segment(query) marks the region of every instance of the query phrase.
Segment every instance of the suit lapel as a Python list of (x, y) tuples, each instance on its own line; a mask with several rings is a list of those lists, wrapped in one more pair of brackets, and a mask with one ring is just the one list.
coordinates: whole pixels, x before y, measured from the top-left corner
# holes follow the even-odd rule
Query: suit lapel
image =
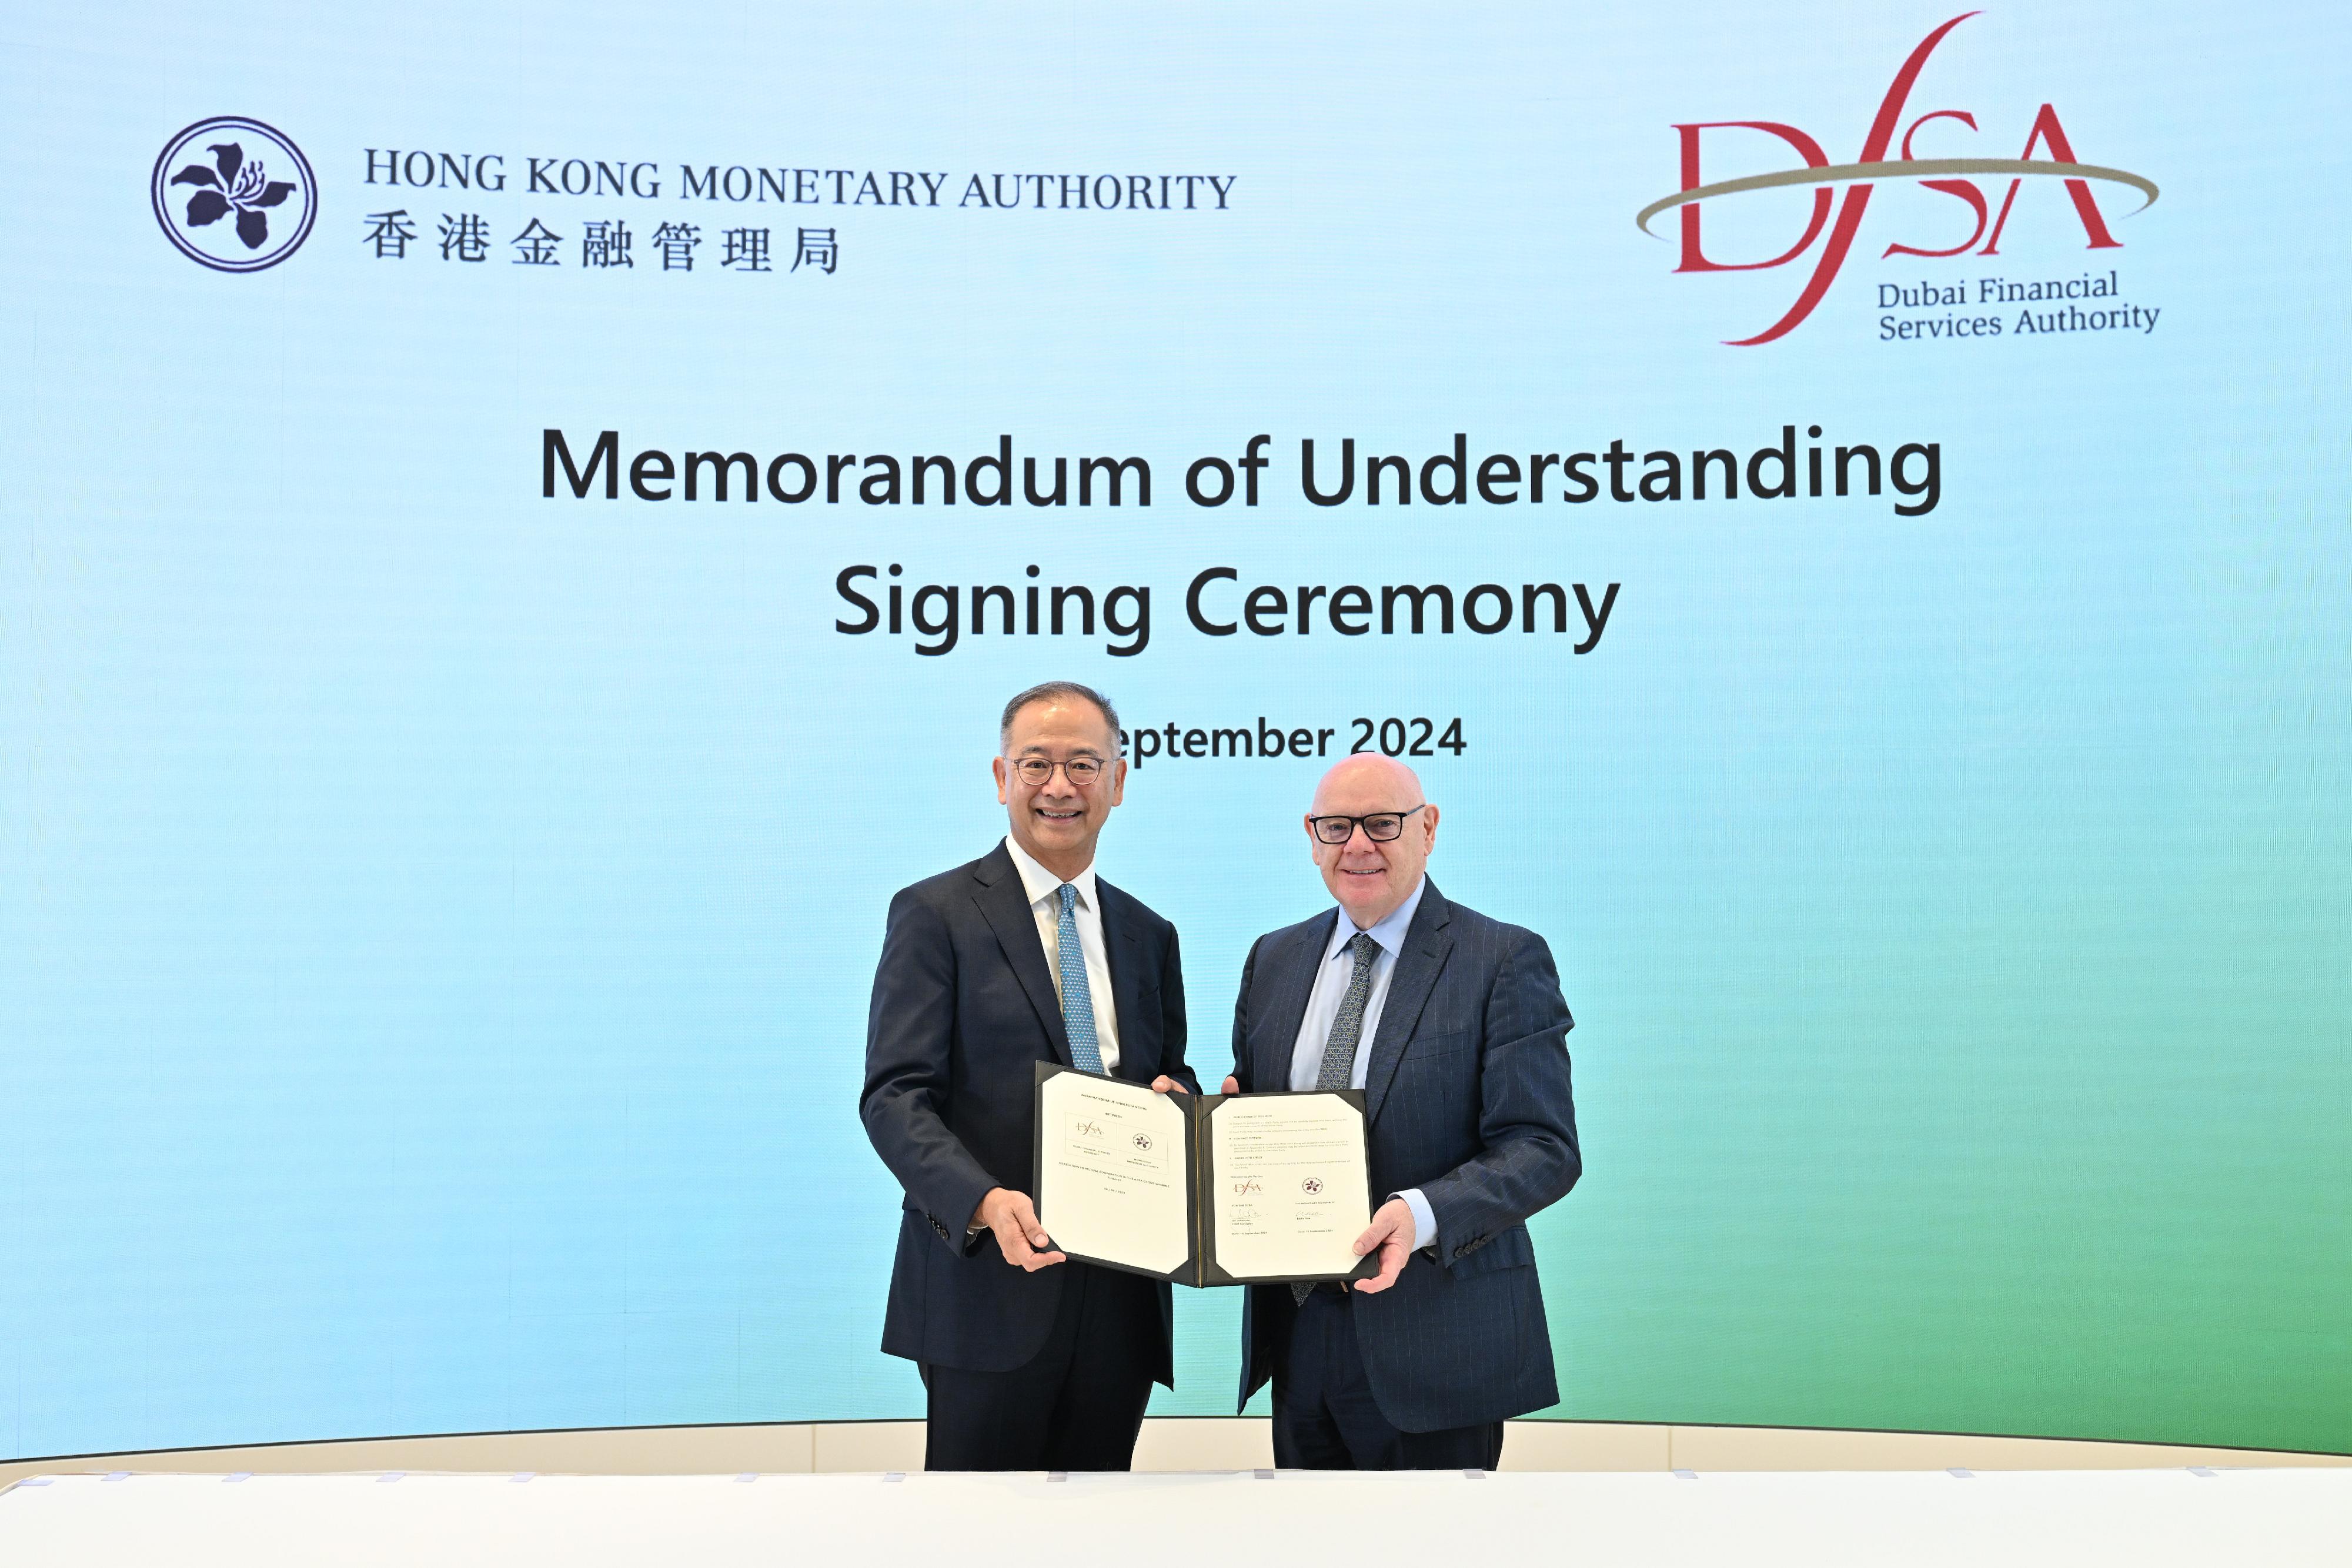
[(1288, 1089), (1294, 1051), (1312, 992), (1317, 969), (1338, 917), (1337, 908), (1296, 928), (1275, 954), (1269, 954), (1274, 987), (1268, 1009), (1271, 1027), (1253, 1043), (1252, 1081), (1260, 1091)]
[(1141, 938), (1126, 912), (1127, 895), (1097, 877), (1096, 883), (1107, 960), (1109, 967), (1114, 1008), (1121, 1040), (1119, 1077), (1148, 1082), (1137, 1069), (1139, 1053), (1130, 1046), (1142, 1038), (1139, 981), (1144, 965)]
[(1001, 843), (992, 854), (983, 858), (975, 869), (975, 901), (992, 930), (1012, 969), (1032, 1003), (1057, 1057), (1065, 1065), (1074, 1065), (1057, 997), (1024, 883), (1007, 852)]
[(1368, 1120), (1378, 1120), (1404, 1044), (1409, 1040), (1454, 943), (1443, 929), (1450, 923), (1450, 907), (1433, 882), (1425, 883), (1422, 899), (1406, 934), (1392, 971), (1367, 1071), (1366, 1087)]

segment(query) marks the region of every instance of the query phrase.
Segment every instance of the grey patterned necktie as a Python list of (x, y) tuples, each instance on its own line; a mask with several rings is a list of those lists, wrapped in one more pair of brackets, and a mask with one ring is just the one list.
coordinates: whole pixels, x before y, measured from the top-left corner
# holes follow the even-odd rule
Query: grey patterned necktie
[(1327, 1041), (1316, 1084), (1318, 1091), (1342, 1090), (1351, 1087), (1358, 1046), (1371, 985), (1373, 966), (1380, 949), (1370, 935), (1360, 931), (1346, 945), (1354, 960), (1350, 978)]
[[(1346, 945), (1353, 958), (1353, 971), (1328, 1038), (1315, 1086), (1319, 1091), (1344, 1090), (1352, 1086), (1358, 1047), (1371, 986), (1373, 967), (1380, 949), (1371, 936), (1360, 931)], [(1290, 1287), (1296, 1304), (1303, 1305), (1313, 1286), (1295, 1282)]]

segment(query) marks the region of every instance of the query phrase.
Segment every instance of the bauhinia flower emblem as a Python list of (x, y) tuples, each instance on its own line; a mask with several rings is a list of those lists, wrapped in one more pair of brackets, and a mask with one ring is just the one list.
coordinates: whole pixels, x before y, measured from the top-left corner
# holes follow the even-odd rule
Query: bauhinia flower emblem
[(235, 211), (236, 235), (249, 250), (259, 248), (268, 237), (268, 208), (279, 206), (297, 187), (292, 182), (267, 180), (265, 165), (258, 158), (247, 162), (239, 143), (228, 142), (209, 145), (206, 150), (214, 155), (214, 167), (191, 162), (173, 176), (170, 184), (199, 186), (186, 204), (185, 222), (191, 227), (210, 225)]
[(248, 117), (224, 114), (186, 125), (165, 143), (151, 167), (149, 183), (152, 211), (162, 232), (181, 255), (208, 268), (229, 273), (260, 272), (285, 260), (303, 245), (317, 215), (319, 189), (313, 170), (297, 144), (278, 129)]

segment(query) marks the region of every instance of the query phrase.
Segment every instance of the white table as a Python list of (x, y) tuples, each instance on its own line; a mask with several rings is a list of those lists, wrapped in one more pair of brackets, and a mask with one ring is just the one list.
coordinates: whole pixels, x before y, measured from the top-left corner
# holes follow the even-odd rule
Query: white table
[(1786, 1564), (1994, 1568), (2119, 1563), (2209, 1568), (2352, 1564), (2352, 1469), (2041, 1472), (1600, 1474), (1235, 1474), (940, 1476), (583, 1477), (377, 1476), (61, 1476), (21, 1484), (0, 1497), (0, 1563), (10, 1568), (98, 1568), (112, 1564), (209, 1568), (563, 1563), (569, 1568), (805, 1563), (880, 1568), (902, 1563), (1029, 1568), (1066, 1562), (1114, 1568), (1220, 1568), (1295, 1563), (1319, 1568), (1467, 1568), (1474, 1560), (1582, 1568)]

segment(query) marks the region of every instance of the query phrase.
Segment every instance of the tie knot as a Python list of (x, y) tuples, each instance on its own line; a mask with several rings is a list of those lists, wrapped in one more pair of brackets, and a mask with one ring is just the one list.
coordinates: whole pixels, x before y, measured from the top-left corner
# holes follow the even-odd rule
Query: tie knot
[(1376, 954), (1378, 946), (1374, 939), (1366, 932), (1360, 931), (1349, 941), (1348, 947), (1357, 965), (1361, 966), (1370, 963)]
[(1075, 884), (1065, 883), (1058, 885), (1057, 894), (1061, 909), (1065, 913), (1070, 913), (1074, 906), (1076, 894)]

